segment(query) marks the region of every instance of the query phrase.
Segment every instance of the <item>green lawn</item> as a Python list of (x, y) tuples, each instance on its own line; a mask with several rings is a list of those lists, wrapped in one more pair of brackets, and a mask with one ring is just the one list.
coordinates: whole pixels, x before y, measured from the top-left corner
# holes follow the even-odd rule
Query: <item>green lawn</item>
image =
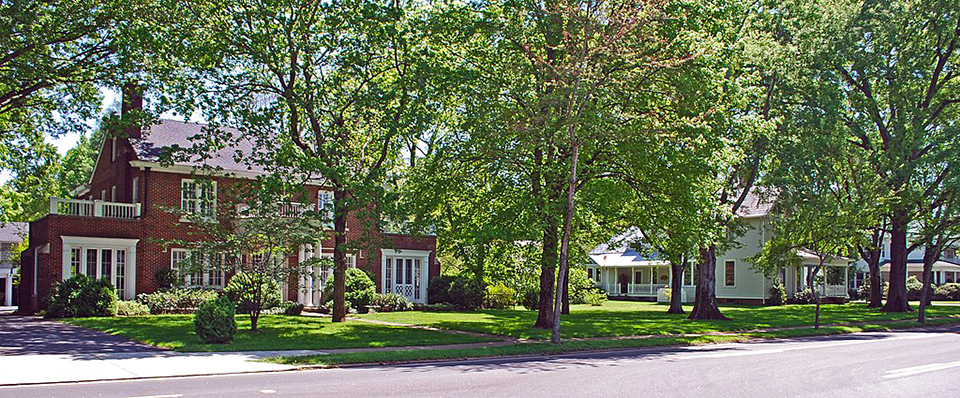
[(926, 324), (920, 324), (915, 321), (888, 322), (855, 326), (833, 326), (816, 329), (810, 328), (783, 330), (768, 332), (755, 332), (732, 335), (676, 336), (607, 340), (590, 340), (568, 341), (559, 346), (548, 343), (521, 343), (505, 346), (484, 347), (457, 349), (403, 350), (392, 351), (347, 353), (340, 354), (269, 358), (261, 361), (266, 362), (295, 365), (316, 365), (333, 366), (345, 364), (402, 362), (427, 360), (475, 358), (509, 356), (555, 354), (583, 351), (609, 350), (661, 346), (682, 346), (745, 341), (752, 339), (788, 338), (811, 336), (819, 336), (870, 331), (885, 331), (947, 324), (960, 322), (957, 318), (929, 320)]
[(195, 335), (192, 315), (161, 315), (159, 316), (65, 319), (64, 322), (93, 329), (158, 346), (184, 352), (214, 352), (268, 350), (323, 349), (432, 345), (471, 343), (496, 340), (479, 337), (399, 327), (392, 327), (353, 321), (334, 323), (328, 318), (274, 315), (261, 317), (257, 334), (249, 331), (249, 316), (237, 315), (239, 331), (231, 344), (205, 344)]
[[(814, 305), (761, 306), (721, 306), (722, 311), (731, 321), (692, 321), (685, 319), (685, 315), (666, 314), (667, 305), (645, 302), (607, 301), (603, 306), (573, 305), (570, 314), (563, 317), (562, 328), (564, 338), (719, 332), (784, 327), (813, 326)], [(398, 323), (431, 326), (445, 329), (469, 331), (532, 339), (548, 339), (549, 331), (531, 328), (536, 318), (536, 312), (519, 309), (506, 310), (483, 310), (472, 312), (408, 312), (367, 314), (360, 317)], [(855, 303), (839, 305), (822, 305), (821, 323), (825, 324), (838, 323), (853, 323), (915, 319), (916, 313), (888, 314)], [(960, 306), (935, 306), (928, 308), (927, 317), (960, 316)], [(686, 312), (690, 311), (691, 307), (685, 307)]]

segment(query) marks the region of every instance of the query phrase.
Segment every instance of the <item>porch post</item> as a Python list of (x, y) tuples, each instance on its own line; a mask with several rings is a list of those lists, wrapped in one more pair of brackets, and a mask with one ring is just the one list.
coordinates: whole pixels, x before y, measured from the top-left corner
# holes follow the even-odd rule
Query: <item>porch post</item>
[(848, 297), (847, 290), (848, 288), (849, 290), (849, 271), (848, 269), (844, 269), (844, 289), (843, 293), (844, 297)]
[(5, 279), (5, 285), (4, 289), (5, 295), (4, 306), (12, 306), (12, 287), (13, 273), (13, 269), (10, 269)]

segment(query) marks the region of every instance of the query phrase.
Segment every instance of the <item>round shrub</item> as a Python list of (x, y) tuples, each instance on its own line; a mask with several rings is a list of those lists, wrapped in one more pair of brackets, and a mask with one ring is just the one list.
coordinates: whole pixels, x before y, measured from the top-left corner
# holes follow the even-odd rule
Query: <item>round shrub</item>
[(463, 276), (439, 276), (430, 281), (428, 288), (428, 299), (431, 304), (442, 303), (451, 304), (466, 309), (475, 309), (480, 307), (483, 303), (485, 295), (485, 289), (476, 281), (470, 278)]
[(515, 305), (516, 290), (501, 284), (496, 285), (488, 286), (486, 290), (486, 294), (484, 298), (484, 308), (497, 309), (505, 309)]
[(810, 304), (815, 303), (815, 298), (811, 289), (807, 288), (800, 291), (796, 293), (787, 300), (787, 304)]
[(207, 343), (218, 344), (230, 343), (237, 332), (237, 325), (234, 317), (235, 313), (235, 303), (224, 297), (202, 302), (194, 315), (195, 332), (201, 340)]
[(923, 285), (916, 276), (909, 276), (906, 281), (907, 295), (908, 300), (914, 301), (916, 300), (920, 300), (921, 293)]
[[(247, 314), (253, 312), (257, 307), (264, 311), (278, 306), (281, 301), (281, 286), (279, 282), (267, 276), (244, 272), (239, 272), (232, 277), (223, 291), (229, 299), (237, 303), (237, 312)], [(260, 297), (257, 301), (258, 289)]]
[(54, 318), (69, 317), (111, 317), (117, 315), (117, 304), (119, 300), (115, 288), (106, 279), (98, 280), (82, 275), (76, 275), (68, 279), (54, 284), (50, 294), (47, 298), (48, 306), (45, 316)]
[(786, 292), (784, 286), (779, 283), (774, 283), (768, 291), (769, 297), (768, 304), (776, 306), (782, 305), (786, 302), (787, 298)]
[(193, 313), (199, 306), (202, 302), (219, 297), (217, 292), (209, 289), (173, 289), (166, 291), (160, 291), (152, 293), (142, 293), (137, 296), (136, 301), (147, 306), (151, 314), (184, 314)]
[(539, 288), (529, 288), (528, 290), (524, 291), (521, 304), (528, 310), (539, 310), (540, 294)]
[(588, 304), (592, 306), (601, 306), (608, 298), (606, 293), (598, 289), (594, 289), (586, 293), (585, 298), (585, 304)]
[[(371, 304), (376, 293), (376, 287), (373, 281), (367, 273), (357, 268), (350, 268), (346, 270), (345, 285), (345, 298), (346, 304), (361, 313), (367, 313), (367, 307)], [(333, 297), (334, 282), (331, 278), (324, 287), (323, 296), (326, 301), (332, 301)], [(330, 306), (332, 310), (332, 303)]]
[(577, 268), (572, 268), (569, 273), (569, 280), (568, 287), (569, 291), (568, 295), (571, 304), (583, 304), (587, 303), (586, 299), (587, 295), (596, 290), (596, 283), (588, 277), (586, 270)]
[(934, 293), (934, 299), (939, 300), (960, 300), (960, 283), (948, 283), (937, 287)]
[(150, 311), (149, 307), (145, 305), (135, 301), (119, 301), (117, 308), (118, 309), (117, 314), (120, 316), (141, 316), (150, 315)]
[(293, 301), (285, 301), (280, 304), (278, 308), (280, 309), (282, 314), (287, 315), (292, 315), (296, 316), (301, 314), (305, 306), (301, 303)]
[(412, 310), (414, 306), (411, 301), (404, 296), (394, 293), (389, 293), (385, 294), (375, 294), (370, 305), (376, 307), (378, 312), (395, 312)]

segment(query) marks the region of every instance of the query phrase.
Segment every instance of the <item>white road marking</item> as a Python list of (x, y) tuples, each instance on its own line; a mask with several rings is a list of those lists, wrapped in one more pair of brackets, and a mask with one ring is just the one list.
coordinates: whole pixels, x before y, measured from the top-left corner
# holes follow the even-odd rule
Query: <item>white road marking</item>
[(944, 363), (937, 363), (912, 367), (887, 371), (883, 378), (894, 378), (905, 377), (923, 373), (938, 371), (956, 367), (960, 367), (960, 361)]
[(276, 393), (276, 390), (266, 389), (262, 390), (261, 390), (258, 392), (265, 394), (271, 394)]
[(184, 396), (181, 394), (169, 394), (167, 395), (160, 395), (148, 396), (132, 397), (128, 397), (131, 398), (176, 398)]

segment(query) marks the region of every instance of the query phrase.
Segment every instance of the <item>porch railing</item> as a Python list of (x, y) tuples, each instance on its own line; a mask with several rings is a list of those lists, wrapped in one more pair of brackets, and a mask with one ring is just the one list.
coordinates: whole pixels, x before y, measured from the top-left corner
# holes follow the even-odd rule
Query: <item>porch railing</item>
[[(631, 296), (655, 296), (661, 288), (666, 288), (667, 284), (627, 284), (626, 295)], [(602, 283), (601, 286), (608, 294), (615, 295), (624, 295), (623, 286), (618, 283)]]
[(846, 286), (842, 285), (827, 285), (822, 287), (821, 291), (824, 297), (846, 297), (848, 293)]
[(124, 219), (134, 219), (141, 216), (141, 203), (130, 203), (110, 202), (98, 200), (88, 200), (66, 199), (50, 197), (50, 214), (89, 217), (94, 217)]

